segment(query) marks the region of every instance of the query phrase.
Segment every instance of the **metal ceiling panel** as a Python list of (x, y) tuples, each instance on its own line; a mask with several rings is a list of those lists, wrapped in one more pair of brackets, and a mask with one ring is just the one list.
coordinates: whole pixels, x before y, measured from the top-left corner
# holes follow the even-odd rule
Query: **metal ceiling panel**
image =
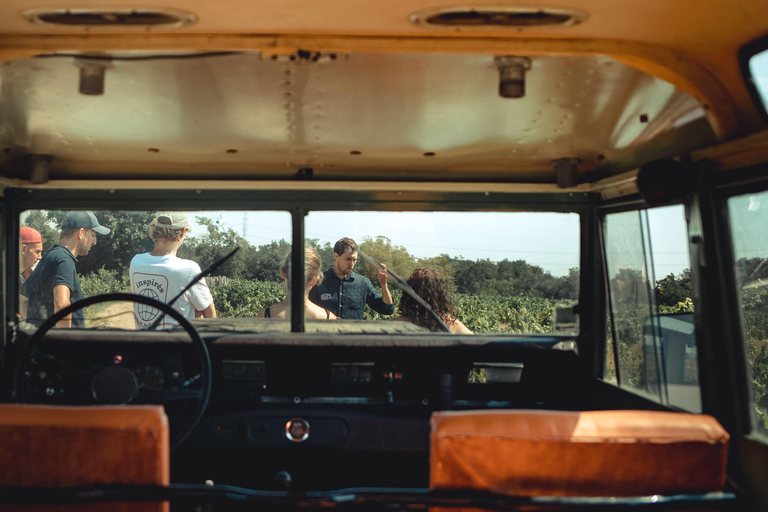
[[(499, 97), (499, 73), (493, 55), (394, 53), (316, 54), (264, 57), (257, 53), (155, 55), (124, 52), (109, 60), (89, 60), (65, 54), (0, 63), (0, 146), (5, 149), (1, 166), (12, 173), (26, 154), (52, 155), (51, 177), (86, 177), (94, 175), (172, 177), (183, 171), (186, 175), (235, 178), (282, 178), (302, 168), (313, 168), (315, 177), (329, 178), (498, 180), (547, 183), (554, 181), (553, 158), (580, 158), (580, 181), (590, 181), (629, 170), (658, 157), (682, 154), (717, 141), (699, 101), (666, 82), (605, 56), (533, 56), (526, 77), (526, 96), (514, 99)], [(79, 94), (80, 66), (89, 62), (106, 65), (103, 95)]]

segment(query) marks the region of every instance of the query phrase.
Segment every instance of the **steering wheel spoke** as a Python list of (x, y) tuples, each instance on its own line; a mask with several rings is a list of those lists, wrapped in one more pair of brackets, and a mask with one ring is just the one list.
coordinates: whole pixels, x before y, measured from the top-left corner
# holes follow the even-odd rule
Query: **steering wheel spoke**
[(77, 367), (64, 361), (57, 357), (41, 351), (35, 347), (31, 356), (41, 362), (52, 365), (56, 372), (62, 377), (80, 386), (89, 386), (96, 374), (94, 373)]

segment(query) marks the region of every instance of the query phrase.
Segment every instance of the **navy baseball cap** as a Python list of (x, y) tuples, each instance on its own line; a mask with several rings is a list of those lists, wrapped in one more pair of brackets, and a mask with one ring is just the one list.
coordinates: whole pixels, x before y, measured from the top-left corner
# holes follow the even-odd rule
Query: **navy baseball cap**
[(90, 211), (74, 211), (66, 214), (64, 220), (61, 225), (62, 229), (75, 229), (84, 228), (93, 229), (97, 234), (106, 235), (110, 233), (110, 229), (104, 227), (99, 224), (94, 214)]

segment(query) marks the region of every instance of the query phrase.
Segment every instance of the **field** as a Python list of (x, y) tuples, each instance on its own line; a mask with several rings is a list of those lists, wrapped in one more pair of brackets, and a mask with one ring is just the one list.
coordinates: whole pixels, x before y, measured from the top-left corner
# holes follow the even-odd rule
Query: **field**
[[(552, 331), (552, 314), (557, 301), (549, 299), (541, 299), (526, 297), (504, 297), (496, 295), (483, 295), (453, 294), (457, 317), (475, 333), (497, 333), (542, 334)], [(230, 279), (224, 284), (213, 286), (212, 291), (219, 317), (255, 317), (259, 311), (282, 300), (285, 296), (285, 289), (283, 283), (277, 283)], [(366, 307), (365, 320), (388, 320), (392, 317), (382, 316)], [(392, 290), (394, 301), (398, 304), (402, 291)]]
[[(453, 294), (456, 316), (471, 330), (476, 333), (535, 334), (544, 334), (552, 331), (552, 316), (556, 303), (573, 303), (573, 301), (516, 296), (511, 297), (488, 294)], [(242, 318), (255, 317), (259, 311), (280, 301), (285, 297), (285, 287), (283, 283), (240, 279), (214, 279), (210, 283), (218, 316), (225, 318)], [(81, 278), (84, 297), (111, 292), (128, 292), (127, 287), (110, 272), (98, 271)], [(366, 307), (365, 320), (388, 320), (392, 317), (382, 316)], [(397, 306), (402, 293), (398, 288), (391, 292)]]

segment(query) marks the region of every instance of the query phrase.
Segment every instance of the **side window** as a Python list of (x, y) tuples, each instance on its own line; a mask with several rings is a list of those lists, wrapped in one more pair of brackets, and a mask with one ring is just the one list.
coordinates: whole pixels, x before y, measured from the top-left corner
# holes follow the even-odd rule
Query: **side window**
[(764, 50), (752, 56), (749, 60), (749, 70), (751, 80), (762, 102), (762, 107), (768, 111), (768, 50)]
[(681, 205), (605, 215), (603, 223), (603, 235), (607, 272), (607, 286), (609, 294), (609, 329), (607, 346), (605, 379), (659, 402), (694, 412), (701, 412), (701, 404), (693, 317), (692, 286), (684, 210)]
[(735, 260), (734, 270), (737, 284), (739, 289), (748, 367), (749, 367), (756, 432), (768, 440), (768, 192), (733, 197), (729, 199), (728, 206)]

